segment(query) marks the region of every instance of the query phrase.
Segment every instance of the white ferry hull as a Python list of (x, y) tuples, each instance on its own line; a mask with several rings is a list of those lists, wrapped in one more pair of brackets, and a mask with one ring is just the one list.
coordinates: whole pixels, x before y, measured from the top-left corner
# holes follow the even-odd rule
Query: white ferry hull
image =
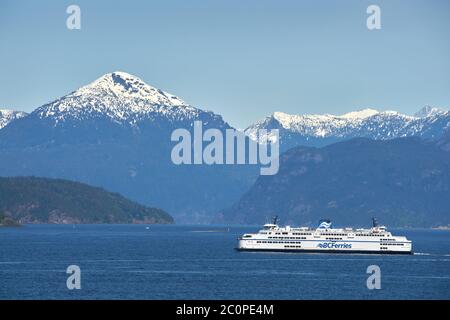
[(329, 253), (363, 253), (386, 254), (412, 254), (412, 249), (411, 242), (398, 242), (386, 244), (378, 241), (338, 241), (318, 240), (284, 241), (269, 241), (266, 239), (239, 239), (238, 247), (236, 249), (240, 251), (275, 251), (294, 252)]

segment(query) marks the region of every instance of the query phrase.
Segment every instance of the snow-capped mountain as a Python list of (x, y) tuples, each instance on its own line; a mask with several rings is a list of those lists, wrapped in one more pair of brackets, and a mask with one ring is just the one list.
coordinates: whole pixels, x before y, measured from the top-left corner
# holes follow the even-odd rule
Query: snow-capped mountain
[(445, 114), (445, 113), (449, 111), (436, 107), (430, 106), (426, 106), (424, 107), (414, 114), (415, 117), (420, 118), (426, 118), (432, 116)]
[(173, 95), (148, 85), (139, 78), (123, 72), (114, 72), (105, 75), (91, 83), (56, 100), (41, 106), (24, 118), (14, 121), (0, 131), (0, 176), (38, 176), (69, 179), (103, 187), (109, 190), (118, 192), (131, 199), (150, 206), (163, 209), (172, 214), (178, 222), (204, 222), (211, 213), (235, 200), (256, 179), (258, 167), (238, 166), (176, 165), (171, 162), (171, 150), (176, 143), (171, 141), (171, 133), (176, 129), (183, 128), (192, 132), (194, 120), (202, 120), (205, 129), (213, 127), (222, 130), (230, 128), (220, 115), (194, 107)]
[(280, 129), (280, 140), (284, 150), (297, 145), (316, 146), (321, 146), (355, 137), (365, 137), (380, 140), (412, 136), (419, 136), (427, 138), (437, 138), (446, 130), (450, 128), (450, 112), (437, 108), (426, 106), (413, 116), (402, 114), (395, 111), (378, 111), (374, 109), (365, 109), (338, 116), (329, 114), (321, 115), (291, 115), (280, 112), (276, 112), (263, 120), (249, 127), (245, 131), (250, 138), (257, 140), (257, 129)]
[[(157, 144), (170, 142), (170, 133), (177, 128), (192, 128), (194, 120), (201, 120), (205, 127), (211, 127), (225, 129), (230, 127), (220, 115), (194, 107), (174, 95), (153, 87), (147, 84), (139, 78), (124, 72), (113, 72), (102, 76), (91, 83), (40, 107), (32, 112), (24, 119), (3, 132), (5, 139), (0, 139), (0, 145), (37, 145), (79, 143), (100, 143), (124, 141), (133, 137), (144, 137)], [(15, 140), (13, 136), (20, 136), (20, 141)]]
[(6, 109), (0, 109), (0, 129), (4, 128), (7, 125), (12, 122), (16, 120), (24, 117), (27, 116), (27, 113), (19, 111), (17, 111)]
[(104, 75), (93, 82), (57, 100), (42, 106), (33, 113), (42, 118), (52, 118), (56, 124), (69, 120), (83, 120), (100, 117), (106, 117), (118, 123), (124, 123), (133, 125), (142, 120), (158, 117), (163, 117), (169, 120), (181, 121), (195, 119), (204, 111), (193, 107), (174, 95), (148, 85), (139, 78), (124, 72), (112, 72)]

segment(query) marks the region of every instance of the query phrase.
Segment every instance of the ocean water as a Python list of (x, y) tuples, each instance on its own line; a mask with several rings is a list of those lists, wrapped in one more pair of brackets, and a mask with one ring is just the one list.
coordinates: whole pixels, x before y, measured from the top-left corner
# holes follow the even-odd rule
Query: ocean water
[[(0, 228), (0, 299), (450, 299), (450, 231), (418, 230), (392, 230), (394, 234), (404, 234), (413, 241), (415, 255), (368, 255), (240, 252), (234, 250), (237, 237), (246, 232), (256, 231), (259, 227), (190, 226), (174, 225), (170, 226), (144, 225), (27, 225), (21, 228)], [(68, 290), (66, 284), (67, 277), (66, 270), (69, 265), (78, 265), (81, 269), (81, 290)], [(366, 272), (368, 265), (378, 265), (381, 269), (381, 290), (367, 290), (366, 281), (369, 276)]]

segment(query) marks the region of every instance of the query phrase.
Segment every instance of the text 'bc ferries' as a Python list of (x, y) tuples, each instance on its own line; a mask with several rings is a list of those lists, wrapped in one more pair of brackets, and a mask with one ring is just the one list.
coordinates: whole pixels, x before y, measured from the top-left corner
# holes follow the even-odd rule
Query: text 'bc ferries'
[(316, 229), (305, 227), (294, 228), (289, 226), (281, 227), (277, 225), (277, 217), (275, 217), (272, 223), (264, 225), (263, 229), (257, 233), (251, 234), (245, 234), (239, 238), (238, 250), (253, 251), (292, 251), (305, 252), (368, 253), (407, 254), (412, 254), (412, 242), (403, 236), (394, 236), (383, 226), (379, 226), (374, 217), (372, 228), (368, 229), (338, 228), (331, 228), (331, 222), (327, 220), (322, 220)]

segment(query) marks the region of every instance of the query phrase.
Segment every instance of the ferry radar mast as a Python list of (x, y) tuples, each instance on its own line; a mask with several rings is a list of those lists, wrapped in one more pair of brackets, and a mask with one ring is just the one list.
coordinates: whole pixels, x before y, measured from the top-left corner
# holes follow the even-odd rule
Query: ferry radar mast
[(277, 215), (272, 218), (272, 223), (273, 225), (277, 225), (278, 220), (278, 216)]
[(377, 228), (378, 227), (378, 223), (375, 217), (372, 217), (372, 220), (373, 228)]

